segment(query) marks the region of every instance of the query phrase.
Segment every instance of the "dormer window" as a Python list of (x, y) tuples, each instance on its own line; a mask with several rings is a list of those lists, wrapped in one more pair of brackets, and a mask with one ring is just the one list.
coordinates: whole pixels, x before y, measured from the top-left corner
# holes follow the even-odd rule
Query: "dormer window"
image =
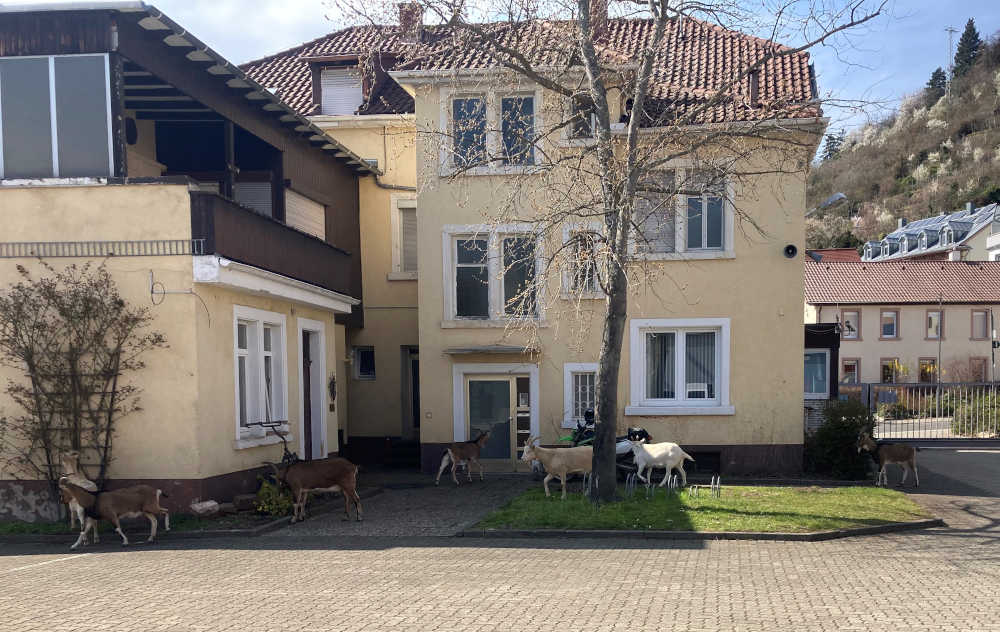
[(881, 256), (888, 256), (889, 252), (889, 246), (888, 242), (883, 242), (881, 245)]
[(918, 245), (920, 249), (927, 249), (927, 237), (926, 233), (921, 233), (918, 241)]
[(321, 87), (321, 102), (320, 113), (324, 115), (353, 115), (363, 103), (363, 90), (361, 77), (356, 67), (333, 67), (323, 68), (320, 73)]
[(941, 231), (941, 245), (946, 245), (950, 244), (953, 240), (953, 234), (952, 229), (946, 228)]

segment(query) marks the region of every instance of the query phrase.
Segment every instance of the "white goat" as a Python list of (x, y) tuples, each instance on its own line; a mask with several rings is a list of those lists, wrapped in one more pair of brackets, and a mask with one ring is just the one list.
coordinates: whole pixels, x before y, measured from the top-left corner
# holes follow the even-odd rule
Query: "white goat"
[[(63, 477), (70, 483), (90, 492), (97, 492), (98, 488), (95, 483), (86, 477), (79, 465), (80, 453), (76, 450), (63, 453), (60, 457)], [(84, 522), (84, 509), (76, 501), (72, 495), (67, 494), (61, 490), (62, 502), (67, 503), (71, 530), (78, 521), (82, 529)]]
[(535, 460), (540, 461), (544, 467), (546, 472), (543, 484), (547, 498), (551, 496), (548, 484), (551, 479), (558, 476), (562, 484), (562, 499), (565, 500), (567, 495), (566, 486), (567, 475), (574, 473), (590, 473), (592, 469), (593, 450), (591, 446), (584, 446), (568, 448), (544, 448), (533, 444), (538, 437), (529, 437), (524, 446), (522, 461), (529, 463)]
[(663, 487), (667, 482), (673, 469), (678, 469), (682, 479), (682, 486), (686, 486), (686, 474), (683, 467), (684, 460), (694, 461), (694, 459), (682, 450), (678, 444), (667, 442), (652, 444), (645, 444), (640, 441), (632, 441), (632, 449), (637, 469), (637, 477), (645, 483), (649, 483), (648, 478), (643, 478), (643, 471), (649, 466), (651, 474), (653, 469), (662, 467), (666, 469), (665, 475), (659, 486)]

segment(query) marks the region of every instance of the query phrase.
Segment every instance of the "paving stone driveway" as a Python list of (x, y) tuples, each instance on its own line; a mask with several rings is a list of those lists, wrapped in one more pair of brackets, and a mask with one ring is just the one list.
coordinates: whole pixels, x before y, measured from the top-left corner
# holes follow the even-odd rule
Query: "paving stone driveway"
[[(338, 535), (339, 516), (316, 517), (292, 538), (285, 532), (256, 540), (180, 541), (128, 548), (104, 544), (83, 554), (70, 554), (68, 548), (45, 546), (0, 547), (0, 630), (113, 630), (117, 631), (288, 630), (672, 630), (1000, 630), (1000, 510), (996, 491), (1000, 454), (923, 453), (921, 457), (924, 488), (919, 500), (938, 506), (952, 526), (927, 532), (808, 543), (769, 542), (493, 541), (413, 535), (401, 537)], [(444, 499), (434, 509), (445, 512), (448, 500), (475, 502), (463, 489), (411, 490), (416, 497)], [(401, 531), (430, 532), (434, 525), (396, 518)], [(376, 498), (370, 499), (368, 528), (382, 532)], [(975, 471), (961, 480), (953, 475), (957, 464), (968, 464)], [(504, 483), (488, 478), (480, 493)], [(460, 523), (459, 510), (444, 519)]]

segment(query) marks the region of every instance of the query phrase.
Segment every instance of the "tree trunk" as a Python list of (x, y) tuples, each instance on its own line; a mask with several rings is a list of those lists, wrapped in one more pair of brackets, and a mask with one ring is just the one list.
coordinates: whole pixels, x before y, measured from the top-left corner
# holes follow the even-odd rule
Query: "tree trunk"
[(591, 500), (596, 503), (614, 501), (617, 483), (616, 453), (615, 449), (618, 405), (618, 387), (623, 337), (627, 311), (627, 280), (624, 270), (619, 266), (613, 264), (609, 267), (610, 276), (604, 323), (604, 332), (599, 360), (593, 464), (593, 480)]

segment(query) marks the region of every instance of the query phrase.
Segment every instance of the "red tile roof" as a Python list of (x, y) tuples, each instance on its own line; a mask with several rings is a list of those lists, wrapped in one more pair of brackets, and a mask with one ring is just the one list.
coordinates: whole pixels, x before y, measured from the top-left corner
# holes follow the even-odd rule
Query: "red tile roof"
[[(424, 70), (496, 68), (503, 63), (503, 55), (467, 30), (456, 32), (443, 27), (425, 27), (421, 44), (401, 42), (397, 26), (368, 26), (347, 28), (271, 56), (242, 65), (243, 71), (262, 84), (277, 89), (281, 98), (304, 114), (314, 114), (309, 58), (356, 55), (363, 58), (375, 51), (391, 54), (396, 64), (388, 69)], [(789, 50), (778, 44), (688, 18), (679, 28), (669, 27), (654, 66), (655, 77), (649, 114), (656, 119), (680, 116), (705, 102), (738, 73), (774, 50)], [(803, 52), (772, 58), (761, 70), (759, 85), (759, 102), (753, 108), (745, 97), (728, 97), (699, 115), (694, 122), (719, 122), (751, 120), (765, 116), (809, 117), (820, 115), (818, 108), (808, 103), (817, 97), (808, 53)], [(536, 66), (562, 66), (578, 64), (572, 22), (533, 22), (482, 24), (483, 30), (522, 54)], [(647, 19), (611, 19), (600, 51), (606, 62), (637, 64), (643, 49), (653, 36), (654, 22)], [(361, 113), (413, 112), (413, 100), (392, 81), (377, 81), (370, 103)], [(739, 94), (749, 94), (749, 80), (745, 78)]]
[(807, 259), (805, 263), (805, 302), (812, 304), (882, 304), (937, 303), (940, 298), (945, 303), (1000, 303), (1000, 262), (903, 261), (877, 262), (817, 262)]
[(831, 262), (856, 261), (861, 261), (861, 257), (857, 250), (853, 248), (833, 248), (829, 249), (817, 249), (807, 250), (807, 254), (812, 257), (814, 261)]

